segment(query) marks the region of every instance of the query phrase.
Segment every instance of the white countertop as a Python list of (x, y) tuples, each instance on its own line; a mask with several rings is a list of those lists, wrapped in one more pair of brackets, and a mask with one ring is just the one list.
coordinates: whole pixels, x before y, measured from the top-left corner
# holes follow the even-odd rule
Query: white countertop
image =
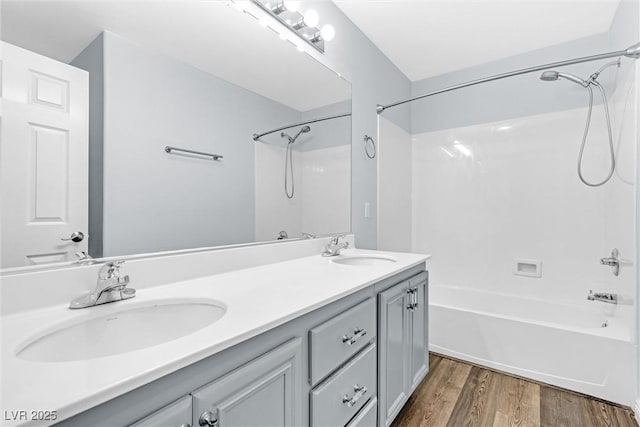
[[(427, 255), (349, 249), (342, 251), (344, 255), (371, 254), (392, 256), (397, 262), (371, 266), (351, 266), (334, 263), (332, 258), (325, 258), (318, 255), (137, 290), (137, 298), (80, 310), (69, 310), (65, 304), (3, 316), (1, 320), (2, 344), (1, 360), (2, 372), (2, 411), (57, 410), (57, 421), (63, 420), (253, 337), (429, 259)], [(189, 335), (152, 347), (111, 356), (78, 361), (47, 363), (22, 360), (15, 353), (29, 338), (58, 323), (109, 313), (115, 309), (144, 300), (166, 299), (179, 298), (218, 300), (228, 309), (220, 320)], [(42, 425), (47, 423), (31, 421), (14, 422), (16, 425)], [(131, 287), (135, 288), (135, 277), (131, 277)], [(9, 422), (3, 415), (3, 423)]]

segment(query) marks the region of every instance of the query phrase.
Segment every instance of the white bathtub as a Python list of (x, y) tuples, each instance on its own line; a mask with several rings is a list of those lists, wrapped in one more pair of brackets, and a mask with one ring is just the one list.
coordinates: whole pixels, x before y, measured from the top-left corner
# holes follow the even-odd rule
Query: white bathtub
[[(429, 285), (429, 339), (431, 351), (457, 358), (630, 406), (634, 399), (633, 384), (632, 347), (630, 331), (613, 317), (604, 315), (602, 304), (595, 302), (591, 305), (575, 306), (492, 292), (438, 285)], [(606, 320), (608, 327), (601, 327)]]

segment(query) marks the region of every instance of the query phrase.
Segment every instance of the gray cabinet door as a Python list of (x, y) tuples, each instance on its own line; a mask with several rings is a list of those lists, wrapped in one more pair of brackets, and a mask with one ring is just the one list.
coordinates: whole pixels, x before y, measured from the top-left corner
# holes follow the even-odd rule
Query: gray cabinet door
[(408, 306), (408, 281), (405, 281), (379, 294), (379, 362), (378, 367), (379, 395), (379, 413), (378, 422), (382, 425), (389, 425), (393, 420), (408, 398), (410, 387), (408, 378), (409, 374), (410, 345), (409, 326), (411, 312)]
[(415, 390), (427, 373), (428, 369), (428, 341), (427, 333), (428, 309), (427, 286), (426, 275), (417, 276), (422, 280), (416, 282), (412, 279), (410, 282), (410, 288), (415, 290), (414, 299), (414, 308), (411, 312), (410, 333), (410, 345), (411, 349), (410, 366), (410, 371), (411, 393)]
[(301, 411), (302, 407), (301, 339), (297, 338), (288, 342), (192, 393), (194, 425), (198, 423), (204, 413), (208, 413), (211, 425), (222, 427), (241, 426), (299, 426), (302, 421)]

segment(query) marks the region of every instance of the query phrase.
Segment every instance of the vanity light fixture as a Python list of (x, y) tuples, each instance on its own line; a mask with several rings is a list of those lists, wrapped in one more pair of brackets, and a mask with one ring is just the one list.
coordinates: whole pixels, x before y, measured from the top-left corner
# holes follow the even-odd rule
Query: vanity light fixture
[[(305, 42), (313, 47), (320, 52), (324, 54), (325, 42), (331, 41), (335, 36), (335, 30), (333, 26), (327, 24), (323, 25), (321, 29), (317, 27), (320, 21), (319, 13), (315, 9), (300, 10), (301, 5), (301, 1), (279, 0), (251, 0), (251, 3), (256, 5)], [(301, 45), (298, 45), (298, 50), (304, 50)], [(281, 38), (286, 39), (288, 38), (280, 34)], [(263, 21), (259, 17), (258, 21)]]

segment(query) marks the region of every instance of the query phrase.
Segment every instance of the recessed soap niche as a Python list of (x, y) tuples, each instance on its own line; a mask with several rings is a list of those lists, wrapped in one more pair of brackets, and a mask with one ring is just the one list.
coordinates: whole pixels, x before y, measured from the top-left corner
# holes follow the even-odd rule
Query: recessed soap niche
[(514, 274), (522, 276), (540, 278), (542, 273), (541, 272), (541, 260), (529, 259), (514, 259)]

